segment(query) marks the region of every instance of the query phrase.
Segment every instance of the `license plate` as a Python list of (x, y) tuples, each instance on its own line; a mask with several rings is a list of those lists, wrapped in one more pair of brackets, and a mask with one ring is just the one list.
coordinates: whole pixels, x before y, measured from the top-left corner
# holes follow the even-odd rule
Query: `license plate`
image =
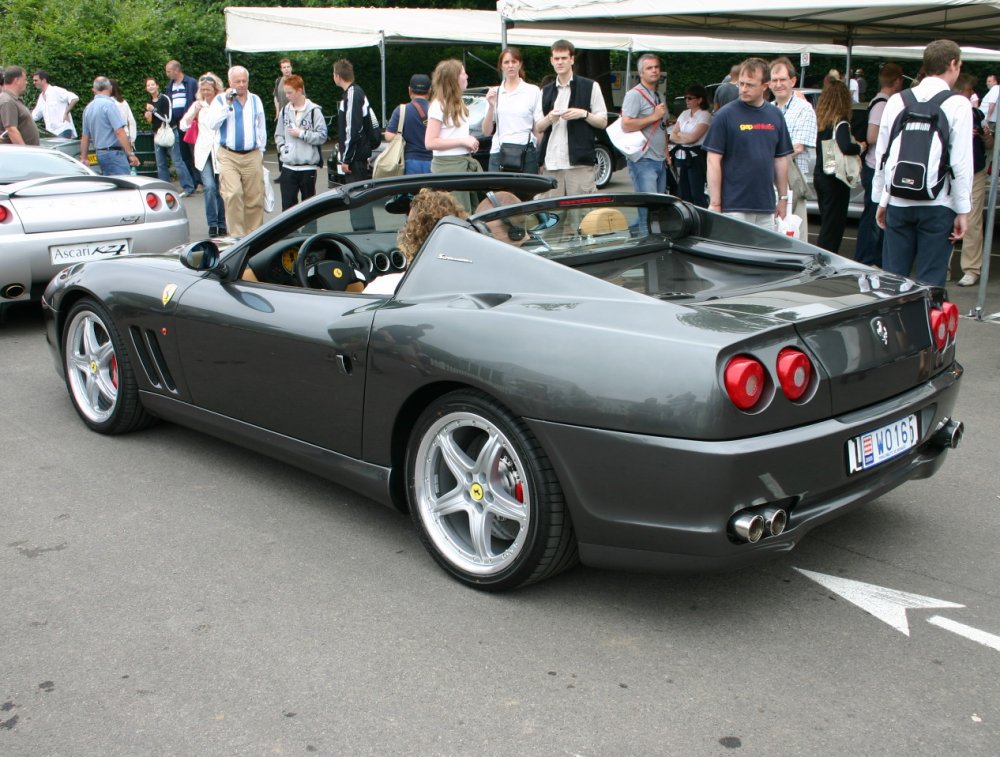
[(130, 253), (129, 241), (127, 239), (96, 242), (87, 242), (69, 245), (61, 245), (49, 247), (51, 264), (62, 266), (79, 262), (83, 262), (121, 255), (126, 255)]
[(905, 418), (853, 438), (847, 442), (848, 466), (849, 474), (869, 469), (900, 455), (916, 446), (919, 438), (917, 419), (916, 415), (911, 415)]

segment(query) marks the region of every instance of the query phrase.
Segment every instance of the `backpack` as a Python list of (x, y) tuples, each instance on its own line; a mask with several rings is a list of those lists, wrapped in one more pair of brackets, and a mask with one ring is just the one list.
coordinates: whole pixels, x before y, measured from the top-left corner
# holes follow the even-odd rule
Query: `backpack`
[[(949, 150), (950, 126), (941, 106), (948, 99), (956, 94), (950, 90), (942, 91), (924, 103), (919, 101), (910, 89), (901, 93), (904, 107), (892, 125), (886, 149), (880, 169), (884, 168), (894, 143), (899, 141), (895, 167), (887, 182), (890, 195), (900, 198), (915, 200), (933, 200), (939, 195), (951, 173)], [(940, 145), (940, 160), (937, 166), (931, 165), (931, 151), (936, 137)]]
[[(868, 128), (871, 112), (878, 103), (885, 103), (889, 98), (885, 95), (880, 93), (873, 97), (869, 102), (863, 118), (859, 118), (861, 110), (854, 110), (852, 114), (851, 125), (852, 134), (857, 142), (868, 143)], [(875, 147), (874, 142), (869, 145), (868, 149), (874, 151)]]

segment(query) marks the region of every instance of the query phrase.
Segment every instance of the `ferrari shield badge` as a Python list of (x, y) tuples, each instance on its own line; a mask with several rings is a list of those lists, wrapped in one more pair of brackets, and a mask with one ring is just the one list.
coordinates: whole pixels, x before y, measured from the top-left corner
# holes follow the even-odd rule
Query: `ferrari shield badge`
[(169, 284), (164, 287), (161, 299), (164, 306), (168, 304), (172, 298), (177, 288), (177, 284)]

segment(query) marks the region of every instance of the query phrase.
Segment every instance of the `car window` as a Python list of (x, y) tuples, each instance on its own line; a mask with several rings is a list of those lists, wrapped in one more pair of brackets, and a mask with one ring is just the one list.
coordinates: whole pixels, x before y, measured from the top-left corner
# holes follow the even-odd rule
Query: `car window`
[(0, 182), (5, 184), (19, 181), (57, 176), (92, 175), (91, 171), (78, 162), (58, 152), (41, 150), (23, 151), (5, 151), (0, 166)]

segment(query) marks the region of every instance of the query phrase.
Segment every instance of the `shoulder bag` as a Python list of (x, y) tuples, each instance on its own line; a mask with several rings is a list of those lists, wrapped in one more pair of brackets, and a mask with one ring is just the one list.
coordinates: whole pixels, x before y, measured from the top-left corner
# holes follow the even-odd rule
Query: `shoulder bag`
[(395, 137), (381, 153), (375, 159), (372, 164), (372, 177), (375, 179), (400, 176), (405, 173), (405, 143), (403, 135), (407, 105), (403, 103), (400, 107), (400, 115), (398, 127)]
[(175, 142), (175, 135), (169, 123), (169, 117), (166, 119), (154, 110), (154, 116), (162, 121), (159, 128), (155, 129), (154, 140), (155, 145), (165, 148), (172, 148)]
[[(861, 169), (861, 155), (845, 155), (841, 150), (837, 142), (836, 135), (841, 124), (847, 124), (847, 121), (840, 121), (834, 128), (830, 139), (825, 140), (821, 143), (824, 157), (823, 170), (825, 174), (835, 176), (849, 187), (854, 189), (860, 183)], [(853, 144), (853, 134), (850, 138)]]

